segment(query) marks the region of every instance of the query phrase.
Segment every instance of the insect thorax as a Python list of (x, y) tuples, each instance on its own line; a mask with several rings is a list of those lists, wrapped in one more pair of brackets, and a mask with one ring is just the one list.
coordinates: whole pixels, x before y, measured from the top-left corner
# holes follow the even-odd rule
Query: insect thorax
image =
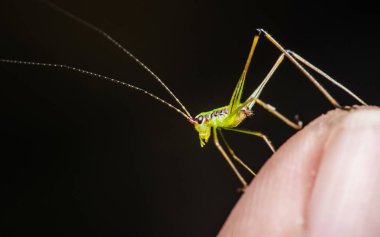
[(202, 148), (208, 140), (211, 134), (211, 128), (213, 127), (218, 128), (216, 127), (227, 128), (232, 128), (237, 126), (248, 117), (252, 115), (252, 111), (245, 107), (238, 112), (234, 116), (229, 116), (228, 106), (224, 106), (207, 112), (203, 112), (197, 115), (195, 118), (196, 123), (194, 125), (196, 130), (199, 134), (201, 144)]

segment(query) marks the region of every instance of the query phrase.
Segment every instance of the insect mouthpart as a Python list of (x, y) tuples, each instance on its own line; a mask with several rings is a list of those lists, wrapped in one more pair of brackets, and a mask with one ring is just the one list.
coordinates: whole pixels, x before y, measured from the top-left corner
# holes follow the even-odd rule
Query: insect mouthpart
[(194, 118), (190, 117), (188, 117), (189, 124), (190, 123), (193, 125), (197, 123), (197, 122)]

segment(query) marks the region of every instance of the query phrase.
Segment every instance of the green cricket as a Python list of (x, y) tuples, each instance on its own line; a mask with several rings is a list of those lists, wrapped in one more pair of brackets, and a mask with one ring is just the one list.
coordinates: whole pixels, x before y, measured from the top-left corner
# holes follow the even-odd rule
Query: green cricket
[[(259, 99), (261, 93), (277, 69), (285, 58), (295, 65), (317, 88), (335, 108), (351, 108), (348, 106), (342, 107), (316, 79), (310, 74), (306, 68), (310, 69), (337, 86), (351, 96), (361, 104), (366, 106), (366, 103), (351, 91), (305, 59), (299, 55), (282, 47), (272, 36), (262, 29), (258, 29), (255, 36), (242, 73), (233, 92), (228, 105), (216, 108), (206, 112), (203, 112), (194, 117), (190, 114), (186, 108), (161, 79), (134, 55), (104, 31), (54, 4), (49, 2), (44, 2), (50, 7), (84, 26), (93, 30), (104, 37), (110, 42), (120, 49), (143, 68), (146, 71), (166, 90), (179, 106), (177, 107), (144, 89), (138, 87), (103, 75), (67, 65), (6, 59), (0, 59), (0, 62), (5, 63), (20, 64), (45, 67), (60, 68), (77, 72), (93, 77), (103, 79), (119, 85), (125, 86), (143, 93), (173, 109), (184, 117), (189, 123), (193, 125), (199, 136), (200, 143), (201, 147), (205, 146), (212, 134), (215, 145), (241, 182), (243, 191), (247, 186), (247, 182), (234, 164), (233, 160), (247, 170), (254, 176), (256, 176), (255, 172), (237, 156), (223, 135), (223, 130), (227, 130), (260, 137), (274, 153), (275, 149), (271, 142), (265, 134), (257, 131), (253, 131), (237, 128), (241, 122), (253, 115), (252, 110), (254, 105), (258, 104), (289, 126), (295, 129), (302, 129), (302, 121), (292, 121), (280, 113), (272, 106)], [(259, 85), (247, 99), (242, 100), (242, 95), (246, 77), (255, 49), (261, 37), (265, 38), (271, 43), (280, 51), (280, 55), (266, 76)], [(228, 154), (219, 142), (219, 136), (228, 150)]]

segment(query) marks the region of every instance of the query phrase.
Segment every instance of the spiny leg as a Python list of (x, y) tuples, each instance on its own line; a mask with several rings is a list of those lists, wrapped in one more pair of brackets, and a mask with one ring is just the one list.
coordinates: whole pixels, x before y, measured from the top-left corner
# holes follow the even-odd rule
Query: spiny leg
[(271, 142), (267, 137), (266, 135), (260, 132), (247, 130), (243, 129), (229, 128), (223, 128), (226, 130), (238, 132), (246, 134), (251, 135), (257, 136), (263, 139), (272, 151), (274, 154), (275, 150), (275, 149)]
[(338, 108), (341, 108), (340, 104), (336, 101), (320, 83), (302, 66), (290, 53), (286, 50), (270, 35), (264, 30), (262, 29), (258, 29), (259, 33), (263, 33), (266, 38), (284, 54), (301, 72), (313, 83), (330, 102), (332, 105)]
[(326, 73), (312, 64), (308, 61), (299, 55), (292, 51), (288, 50), (287, 50), (292, 56), (305, 65), (325, 78), (335, 85), (337, 86), (355, 99), (359, 102), (364, 105), (367, 105), (364, 101), (351, 91), (343, 85), (335, 80)]
[(251, 170), (253, 169), (250, 169), (248, 165), (247, 165), (239, 158), (237, 156), (225, 138), (221, 130), (222, 129), (217, 129), (222, 139), (230, 153), (235, 160), (247, 170), (254, 176), (256, 176), (256, 173)]
[[(302, 127), (302, 121), (297, 120), (297, 124), (293, 122), (277, 111), (276, 108), (268, 104), (257, 98), (248, 98), (244, 103), (240, 104), (240, 105), (236, 110), (232, 112), (229, 116), (233, 116), (240, 112), (244, 107), (248, 107), (250, 104), (255, 103), (259, 104), (261, 106), (266, 109), (286, 124), (291, 127), (295, 129), (301, 129)], [(248, 108), (251, 109), (251, 107)]]
[(236, 167), (228, 156), (227, 154), (220, 144), (217, 135), (217, 130), (214, 126), (213, 131), (214, 139), (214, 143), (217, 148), (230, 166), (240, 181), (243, 185), (243, 189), (245, 189), (247, 187), (247, 183)]
[(268, 104), (257, 98), (255, 101), (261, 106), (269, 112), (271, 113), (286, 124), (291, 127), (298, 130), (302, 128), (302, 121), (297, 121), (297, 124), (293, 122), (289, 119), (287, 118), (276, 110), (276, 108)]

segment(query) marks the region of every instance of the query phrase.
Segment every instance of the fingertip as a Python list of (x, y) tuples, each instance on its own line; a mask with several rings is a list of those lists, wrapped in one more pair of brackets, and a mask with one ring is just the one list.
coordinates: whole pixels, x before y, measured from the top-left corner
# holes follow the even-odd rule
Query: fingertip
[[(218, 236), (302, 236), (320, 228), (327, 223), (323, 223), (318, 227), (312, 223), (322, 223), (317, 220), (322, 220), (325, 214), (322, 212), (318, 214), (319, 218), (315, 219), (313, 210), (318, 210), (318, 206), (310, 207), (313, 199), (315, 204), (319, 203), (317, 193), (323, 192), (324, 182), (328, 182), (329, 175), (325, 173), (326, 168), (320, 169), (321, 165), (325, 164), (325, 159), (335, 159), (334, 155), (326, 156), (328, 149), (332, 149), (328, 144), (333, 144), (333, 140), (342, 138), (332, 136), (337, 129), (349, 130), (353, 127), (361, 126), (371, 128), (380, 121), (380, 109), (366, 106), (354, 109), (350, 111), (335, 110), (319, 117), (287, 141), (264, 166), (234, 209)], [(364, 129), (355, 129), (356, 137), (365, 138), (366, 134)], [(320, 182), (318, 190), (315, 186), (316, 182)], [(316, 222), (310, 222), (313, 217)], [(341, 168), (336, 166), (332, 170)], [(332, 210), (332, 206), (325, 206)], [(333, 187), (330, 191), (334, 191)]]
[(373, 107), (366, 107), (347, 114), (340, 122), (330, 133), (324, 147), (324, 153), (319, 166), (319, 171), (314, 186), (312, 194), (308, 203), (308, 223), (307, 228), (310, 236), (377, 236), (380, 232), (380, 220), (379, 216), (380, 210), (380, 151), (379, 147), (380, 135), (380, 110)]

